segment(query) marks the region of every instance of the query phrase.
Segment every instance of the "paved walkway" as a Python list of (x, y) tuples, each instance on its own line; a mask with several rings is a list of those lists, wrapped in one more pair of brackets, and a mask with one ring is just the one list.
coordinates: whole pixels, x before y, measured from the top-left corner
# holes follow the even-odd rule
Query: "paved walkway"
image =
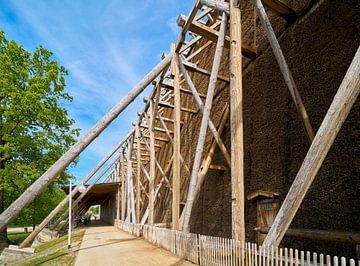
[(123, 231), (112, 226), (108, 226), (99, 224), (87, 228), (75, 262), (75, 266), (96, 265), (106, 266), (109, 265), (127, 265), (131, 266), (138, 265), (161, 265), (165, 266), (186, 265), (193, 265), (192, 263), (185, 261), (169, 252), (160, 248), (158, 248), (150, 244), (141, 238), (137, 238)]

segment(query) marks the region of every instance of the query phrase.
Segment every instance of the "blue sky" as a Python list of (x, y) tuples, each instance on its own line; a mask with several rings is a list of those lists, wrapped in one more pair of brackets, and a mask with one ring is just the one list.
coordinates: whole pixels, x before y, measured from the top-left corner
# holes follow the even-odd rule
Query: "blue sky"
[[(151, 0), (136, 1), (120, 0), (116, 1), (74, 0), (59, 1), (31, 0), (16, 0), (10, 1), (0, 0), (0, 28), (4, 30), (8, 39), (13, 39), (28, 50), (33, 51), (37, 46), (41, 45), (54, 53), (54, 58), (70, 72), (67, 78), (67, 90), (74, 98), (73, 102), (65, 105), (71, 115), (76, 121), (76, 127), (81, 129), (83, 135), (144, 76), (159, 62), (162, 53), (169, 51), (171, 42), (176, 42), (179, 30), (176, 24), (176, 19), (179, 13), (187, 14), (194, 0)], [(70, 170), (78, 180), (82, 179), (86, 174), (132, 127), (132, 122), (137, 119), (137, 112), (142, 110), (143, 106), (142, 97), (146, 94), (150, 94), (148, 89), (128, 108), (81, 154), (79, 164)]]

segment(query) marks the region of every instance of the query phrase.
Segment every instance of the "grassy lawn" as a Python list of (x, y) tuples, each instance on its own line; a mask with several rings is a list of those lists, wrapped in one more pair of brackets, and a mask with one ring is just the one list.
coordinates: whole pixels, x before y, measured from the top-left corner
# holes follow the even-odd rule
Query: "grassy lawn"
[(19, 261), (10, 265), (23, 266), (48, 265), (73, 265), (75, 259), (81, 243), (85, 230), (76, 230), (72, 236), (72, 246), (71, 250), (68, 250), (67, 245), (67, 235), (62, 236), (58, 239), (41, 244), (35, 248), (36, 252), (34, 256)]
[[(11, 242), (11, 244), (17, 245), (21, 243), (30, 233), (20, 232), (22, 233), (18, 233), (8, 234), (8, 238)], [(4, 247), (0, 247), (0, 254), (3, 251)]]
[(26, 233), (24, 232), (20, 232), (22, 233), (18, 233), (8, 234), (8, 238), (13, 244), (17, 245), (21, 243), (30, 233), (31, 232)]

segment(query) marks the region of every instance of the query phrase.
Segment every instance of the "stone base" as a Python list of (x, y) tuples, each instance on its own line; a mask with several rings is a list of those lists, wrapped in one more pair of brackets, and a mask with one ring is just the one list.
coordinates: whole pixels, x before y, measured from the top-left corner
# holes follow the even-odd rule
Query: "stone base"
[(7, 248), (5, 248), (0, 256), (0, 265), (7, 265), (7, 263), (13, 262), (17, 260), (31, 256), (35, 253), (35, 249), (31, 248), (27, 248), (19, 249), (20, 248), (16, 245), (11, 245)]
[(34, 240), (32, 244), (32, 247), (36, 247), (37, 246), (41, 243), (47, 242), (55, 239), (59, 238), (59, 236), (58, 232), (49, 230), (50, 229), (44, 228), (37, 236)]

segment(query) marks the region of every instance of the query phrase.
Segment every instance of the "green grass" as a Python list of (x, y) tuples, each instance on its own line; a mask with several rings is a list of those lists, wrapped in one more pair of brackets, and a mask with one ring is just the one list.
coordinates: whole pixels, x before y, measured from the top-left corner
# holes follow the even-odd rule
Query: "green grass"
[(83, 237), (85, 230), (76, 230), (72, 236), (72, 249), (68, 251), (67, 244), (67, 235), (63, 236), (58, 239), (40, 244), (35, 249), (36, 253), (32, 256), (22, 260), (18, 261), (11, 265), (22, 266), (49, 265), (72, 265), (75, 259)]
[(25, 233), (26, 232), (22, 232), (20, 233), (16, 233), (8, 234), (8, 238), (11, 242), (12, 243), (16, 245), (20, 244), (30, 233), (31, 232)]

